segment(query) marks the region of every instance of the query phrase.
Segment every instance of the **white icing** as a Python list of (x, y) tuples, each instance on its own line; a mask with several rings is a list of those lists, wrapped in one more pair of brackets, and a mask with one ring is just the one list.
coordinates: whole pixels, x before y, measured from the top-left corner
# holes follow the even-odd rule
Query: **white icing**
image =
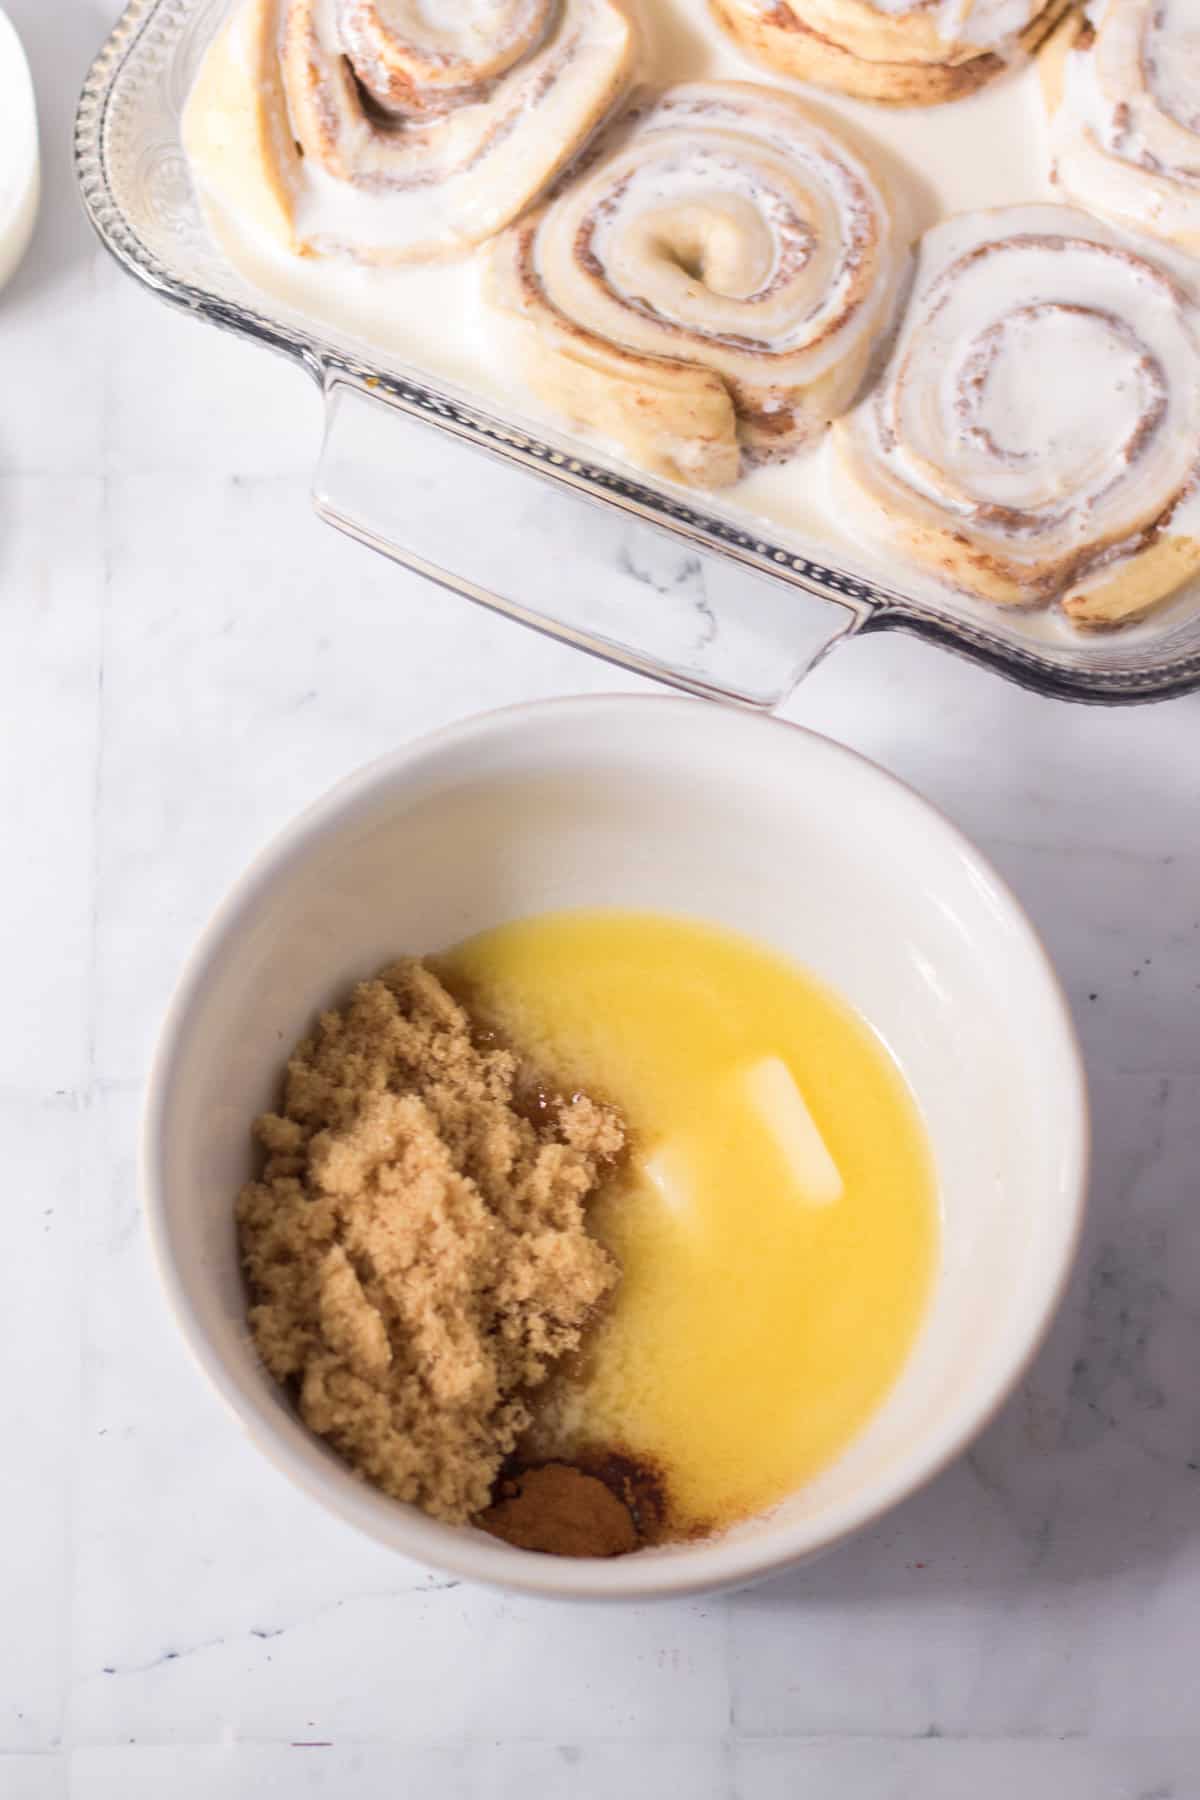
[[(553, 0), (439, 0), (375, 0), (374, 10), (383, 29), (418, 49), (451, 83), (460, 84), (482, 66), (509, 66), (530, 42), (540, 36)], [(361, 71), (373, 50), (373, 35), (353, 6), (339, 5), (342, 41)]]
[(1191, 488), (1176, 507), (1170, 521), (1172, 531), (1200, 540), (1200, 470), (1196, 480)]
[[(938, 35), (948, 44), (967, 44), (1000, 53), (1011, 50), (1037, 8), (1038, 0), (939, 0), (934, 14)], [(920, 9), (921, 0), (870, 0), (870, 4), (880, 12), (902, 15)]]
[(207, 223), (222, 253), (258, 294), (287, 309), (297, 322), (322, 321), (353, 345), (363, 358), (415, 376), (424, 373), (486, 403), (510, 406), (515, 398), (502, 323), (483, 307), (480, 294), (480, 263), (474, 258), (395, 269), (293, 256), (264, 234), (247, 232), (244, 221), (210, 202), (206, 209)]
[[(1147, 54), (1153, 61), (1153, 85), (1160, 110), (1189, 133), (1200, 136), (1200, 16), (1193, 0), (1158, 0), (1146, 24)], [(1200, 181), (1199, 163), (1185, 171), (1190, 179)]]
[(1065, 61), (1063, 102), (1055, 116), (1051, 153), (1064, 194), (1106, 217), (1200, 251), (1200, 7), (1195, 0), (1096, 0), (1087, 14), (1097, 36), (1089, 48), (1073, 51)]
[(902, 530), (908, 513), (960, 524), (974, 542), (1034, 571), (1067, 563), (1079, 550), (1132, 538), (1191, 487), (1200, 471), (1200, 312), (1169, 275), (1143, 259), (1099, 222), (1064, 208), (1025, 207), (946, 221), (922, 244), (913, 296), (886, 373), (846, 427), (847, 455), (879, 502), (860, 516), (878, 534)]
[[(924, 12), (931, 15), (938, 36), (947, 46), (968, 45), (1003, 54), (1015, 48), (1017, 40), (1038, 8), (1039, 0), (931, 0), (888, 0), (864, 0), (872, 11), (889, 18), (903, 18)], [(777, 0), (741, 0), (742, 7), (764, 16), (772, 11)], [(821, 31), (824, 12), (815, 20), (807, 20), (803, 0), (789, 0), (793, 10), (803, 20)]]
[(1019, 36), (1038, 9), (1038, 0), (980, 0), (940, 0), (938, 19), (939, 34), (945, 41), (969, 44), (1000, 53), (1011, 52)]
[[(605, 93), (625, 55), (627, 30), (623, 17), (604, 0), (560, 0), (544, 34), (537, 7), (521, 8), (530, 48), (474, 92), (449, 104), (433, 93), (434, 113), (408, 119), (399, 131), (380, 133), (356, 97), (348, 99), (340, 71), (351, 50), (359, 57), (362, 29), (347, 30), (359, 14), (343, 0), (305, 0), (314, 42), (302, 59), (318, 73), (321, 85), (305, 154), (293, 174), (295, 230), (307, 248), (320, 255), (352, 254), (367, 260), (394, 261), (456, 254), (502, 227), (537, 182), (534, 172), (543, 165), (547, 179), (593, 113), (596, 93)], [(481, 20), (459, 21), (456, 34), (435, 28), (427, 33), (435, 45), (452, 37), (461, 56), (477, 54)], [(300, 98), (287, 84), (295, 139), (306, 143), (306, 121)], [(383, 86), (387, 72), (378, 61), (352, 62), (358, 73)], [(310, 142), (317, 130), (330, 139), (328, 152)], [(458, 70), (469, 81), (470, 67)]]
[[(556, 200), (538, 232), (538, 269), (556, 306), (603, 337), (652, 354), (689, 354), (672, 333), (675, 326), (709, 341), (702, 359), (755, 388), (771, 381), (809, 383), (843, 360), (866, 332), (878, 327), (898, 269), (886, 208), (868, 171), (843, 144), (787, 107), (706, 83), (674, 89), (635, 123), (622, 144)], [(578, 233), (592, 225), (591, 248), (605, 273), (602, 284), (579, 262)], [(764, 350), (777, 360), (764, 369), (753, 353)], [(855, 305), (854, 285), (867, 283)], [(860, 248), (858, 232), (871, 239)]]

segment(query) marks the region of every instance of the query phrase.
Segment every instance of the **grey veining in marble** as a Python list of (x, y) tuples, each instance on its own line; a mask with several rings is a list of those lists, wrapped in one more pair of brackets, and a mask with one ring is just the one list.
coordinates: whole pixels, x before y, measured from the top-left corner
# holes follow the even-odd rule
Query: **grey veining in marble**
[(872, 638), (841, 650), (800, 687), (788, 715), (853, 744), (915, 784), (984, 845), (1031, 911), (1061, 969), (1087, 1049), (1097, 1124), (1093, 1205), (1083, 1255), (1061, 1315), (1027, 1379), (971, 1453), (894, 1515), (817, 1566), (732, 1598), (586, 1611), (480, 1593), (402, 1563), (327, 1519), (252, 1452), (187, 1363), (155, 1286), (139, 1217), (135, 1148), (141, 1086), (161, 1013), (182, 958), (215, 902), (263, 838), (338, 776), (411, 735), (481, 708), (538, 695), (638, 685), (410, 578), (318, 524), (307, 501), (320, 424), (317, 397), (295, 370), (158, 307), (103, 260), (73, 200), (68, 159), (73, 95), (114, 10), (112, 0), (15, 0), (43, 105), (46, 205), (30, 260), (0, 302), (0, 815), (4, 828), (0, 1130), (6, 1180), (0, 1669), (0, 1798), (26, 1800), (304, 1796), (478, 1800), (530, 1793), (598, 1800), (672, 1793), (703, 1800), (1198, 1800), (1200, 1782), (1200, 698), (1116, 713), (1051, 705), (911, 641)]

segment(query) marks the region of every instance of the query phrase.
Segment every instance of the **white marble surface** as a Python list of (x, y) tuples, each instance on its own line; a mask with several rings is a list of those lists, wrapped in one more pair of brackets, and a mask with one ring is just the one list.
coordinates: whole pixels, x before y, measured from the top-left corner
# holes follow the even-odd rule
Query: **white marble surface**
[(970, 1455), (880, 1527), (816, 1567), (740, 1596), (660, 1607), (583, 1610), (513, 1600), (447, 1583), (354, 1538), (288, 1487), (234, 1431), (181, 1353), (148, 1264), (135, 1177), (135, 1132), (146, 1064), (173, 975), (209, 910), (263, 837), (338, 776), (405, 738), (478, 708), (537, 695), (629, 685), (598, 666), (422, 585), (319, 525), (306, 496), (319, 426), (316, 396), (293, 369), (167, 311), (123, 278), (91, 240), (69, 184), (69, 123), (79, 79), (114, 10), (110, 0), (15, 0), (43, 105), (46, 203), (31, 259), (0, 303), (0, 661), (3, 1001), (0, 1089), (8, 1230), (0, 1410), (0, 1796), (7, 1800), (288, 1795), (496, 1800), (511, 1795), (839, 1800), (1191, 1800), (1200, 1786), (1200, 697), (1142, 710), (1087, 711), (1041, 701), (931, 649), (886, 637), (846, 647), (804, 685), (787, 712), (875, 757), (911, 781), (983, 843), (1032, 911), (1065, 975), (1088, 1053), (1099, 1129), (1093, 1207), (1083, 1258), (1060, 1319), (1029, 1380)]

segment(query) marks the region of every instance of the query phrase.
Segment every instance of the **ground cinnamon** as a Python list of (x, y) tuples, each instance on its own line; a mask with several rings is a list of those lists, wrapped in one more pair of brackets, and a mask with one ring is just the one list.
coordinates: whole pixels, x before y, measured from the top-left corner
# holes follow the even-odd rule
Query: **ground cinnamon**
[(482, 1529), (518, 1548), (561, 1556), (610, 1557), (630, 1552), (638, 1547), (639, 1536), (631, 1511), (603, 1481), (566, 1463), (550, 1462), (501, 1480), (495, 1501), (476, 1521)]

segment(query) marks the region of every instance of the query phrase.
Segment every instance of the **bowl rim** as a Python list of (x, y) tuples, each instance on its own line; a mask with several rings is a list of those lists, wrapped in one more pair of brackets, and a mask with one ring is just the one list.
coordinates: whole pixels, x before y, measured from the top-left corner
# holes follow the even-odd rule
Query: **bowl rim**
[[(145, 1091), (138, 1177), (152, 1259), (169, 1309), (195, 1364), (267, 1461), (321, 1506), (391, 1550), (449, 1575), (526, 1595), (568, 1599), (643, 1599), (676, 1597), (747, 1584), (825, 1553), (930, 1483), (988, 1426), (1023, 1377), (1045, 1340), (1073, 1269), (1085, 1217), (1090, 1160), (1090, 1118), (1084, 1062), (1068, 1001), (1048, 953), (1018, 898), (980, 850), (941, 810), (906, 782), (847, 745), (801, 725), (680, 695), (612, 693), (533, 700), (474, 714), (411, 740), (345, 775), (269, 838), (220, 900), (186, 958), (163, 1017)], [(716, 1538), (645, 1560), (642, 1555), (606, 1560), (550, 1557), (511, 1549), (477, 1533), (446, 1526), (369, 1489), (344, 1470), (323, 1476), (254, 1413), (220, 1353), (194, 1315), (167, 1224), (165, 1137), (176, 1068), (192, 1010), (211, 968), (276, 878), (357, 803), (405, 780), (448, 748), (463, 749), (542, 717), (562, 720), (650, 709), (720, 717), (728, 728), (809, 739), (905, 798), (968, 865), (1003, 913), (1032, 975), (1040, 983), (1059, 1031), (1063, 1090), (1058, 1114), (1062, 1184), (1058, 1226), (1034, 1281), (1028, 1333), (997, 1370), (926, 1442), (922, 1453), (842, 1507), (835, 1526), (815, 1534), (809, 1524), (742, 1541)], [(386, 1507), (390, 1529), (374, 1514)]]

